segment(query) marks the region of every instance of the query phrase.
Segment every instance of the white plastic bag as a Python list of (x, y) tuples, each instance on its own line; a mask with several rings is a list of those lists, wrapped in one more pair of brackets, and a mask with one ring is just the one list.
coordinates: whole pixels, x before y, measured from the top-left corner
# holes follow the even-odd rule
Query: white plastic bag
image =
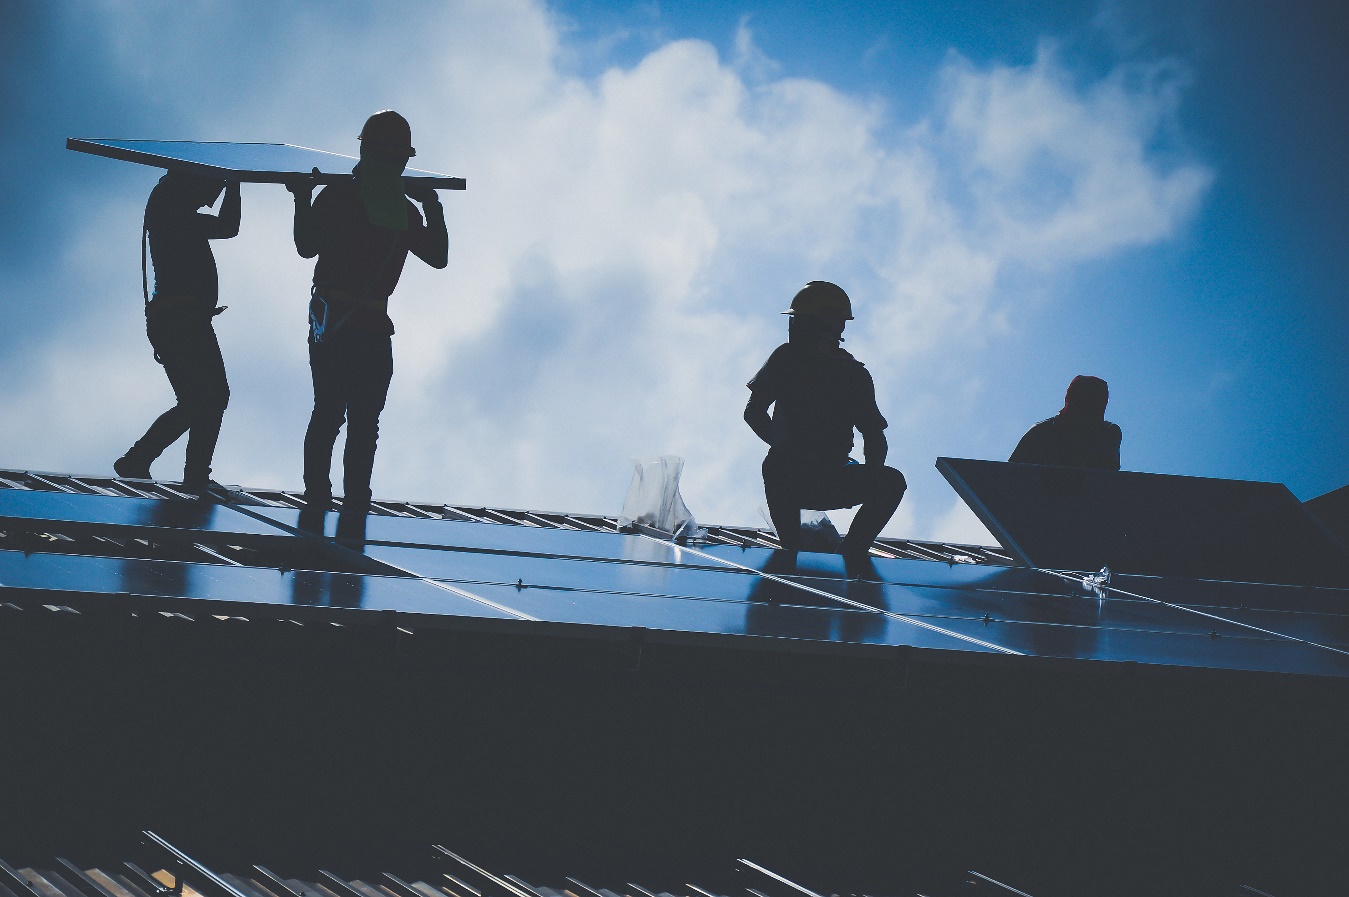
[(681, 540), (699, 537), (699, 531), (693, 516), (680, 495), (679, 482), (684, 462), (682, 458), (674, 456), (662, 456), (656, 459), (633, 459), (634, 472), (619, 520), (619, 529), (631, 529), (635, 524), (655, 529)]
[[(801, 517), (800, 532), (800, 550), (809, 552), (830, 553), (837, 553), (842, 537), (825, 511), (803, 509), (800, 513)], [(760, 514), (777, 537), (777, 531), (766, 504), (760, 506)]]

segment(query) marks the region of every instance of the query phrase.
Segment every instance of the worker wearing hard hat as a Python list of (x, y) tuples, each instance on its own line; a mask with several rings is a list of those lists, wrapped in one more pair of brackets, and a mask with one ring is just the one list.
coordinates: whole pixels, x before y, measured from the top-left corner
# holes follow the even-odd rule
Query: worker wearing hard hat
[[(907, 486), (902, 473), (884, 465), (888, 447), (884, 432), (888, 424), (877, 407), (873, 379), (864, 366), (840, 346), (846, 322), (853, 319), (850, 299), (844, 290), (830, 282), (812, 281), (796, 294), (791, 303), (788, 342), (778, 347), (747, 386), (752, 392), (743, 417), (756, 434), (770, 446), (762, 468), (769, 511), (783, 548), (794, 553), (800, 546), (800, 510), (828, 510), (862, 505), (840, 547), (851, 572), (866, 567), (873, 542), (899, 505)], [(864, 464), (851, 460), (855, 429), (862, 434)]]
[[(141, 438), (113, 466), (119, 477), (150, 479), (150, 465), (186, 431), (188, 435), (183, 482), (188, 491), (203, 493), (209, 488), (212, 458), (230, 394), (223, 360), (212, 319), (226, 309), (217, 305), (219, 292), (217, 270), (209, 240), (234, 238), (240, 229), (241, 205), (239, 183), (180, 172), (165, 173), (151, 193), (145, 210), (142, 252), (142, 269), (145, 265), (144, 244), (147, 240), (154, 271), (154, 293), (144, 287), (147, 336), (176, 396), (176, 404), (153, 422)], [(218, 215), (200, 211), (214, 204), (224, 191)]]
[[(360, 159), (351, 179), (328, 185), (310, 202), (313, 181), (300, 179), (287, 185), (295, 197), (294, 242), (302, 258), (317, 257), (311, 290), (309, 350), (315, 402), (304, 442), (304, 482), (306, 503), (312, 508), (327, 508), (332, 496), (330, 472), (334, 444), (345, 419), (348, 429), (343, 461), (344, 510), (368, 508), (379, 417), (385, 403), (393, 371), (392, 342), (394, 327), (388, 313), (388, 299), (398, 282), (409, 252), (438, 270), (447, 266), (448, 239), (443, 211), (433, 188), (405, 188), (402, 173), (414, 154), (409, 123), (398, 113), (387, 109), (368, 118), (360, 134)], [(407, 196), (421, 203), (420, 212)]]

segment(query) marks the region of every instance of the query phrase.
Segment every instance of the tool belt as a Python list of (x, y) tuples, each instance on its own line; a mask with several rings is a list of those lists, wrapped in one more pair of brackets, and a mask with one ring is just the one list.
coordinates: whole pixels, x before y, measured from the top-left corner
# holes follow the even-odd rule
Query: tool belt
[(309, 308), (311, 341), (315, 344), (320, 344), (330, 339), (340, 331), (358, 311), (375, 312), (387, 318), (388, 297), (363, 296), (352, 292), (324, 285), (315, 284), (311, 288), (311, 300)]
[(227, 306), (211, 306), (205, 301), (191, 294), (167, 294), (155, 292), (148, 300), (145, 305), (146, 316), (162, 314), (169, 311), (180, 310), (200, 311), (213, 317), (225, 311)]

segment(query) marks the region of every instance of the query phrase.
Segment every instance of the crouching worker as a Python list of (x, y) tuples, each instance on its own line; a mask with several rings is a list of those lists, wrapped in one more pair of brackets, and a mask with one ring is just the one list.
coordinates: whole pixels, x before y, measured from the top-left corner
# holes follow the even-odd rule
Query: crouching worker
[[(184, 433), (188, 433), (183, 483), (188, 490), (200, 493), (208, 488), (211, 462), (230, 394), (222, 355), (213, 326), (213, 317), (226, 309), (218, 306), (218, 275), (209, 240), (233, 238), (239, 232), (241, 207), (239, 183), (172, 171), (162, 177), (150, 195), (145, 212), (143, 239), (147, 239), (156, 278), (153, 296), (146, 291), (146, 329), (156, 360), (163, 366), (177, 400), (113, 466), (119, 477), (150, 479), (150, 464)], [(203, 213), (200, 208), (212, 206), (224, 191), (219, 215)]]
[[(871, 545), (896, 510), (907, 487), (902, 473), (884, 465), (888, 447), (884, 431), (888, 424), (877, 407), (873, 380), (865, 366), (840, 347), (846, 322), (853, 319), (849, 296), (839, 287), (829, 282), (812, 281), (791, 300), (788, 342), (778, 347), (748, 385), (752, 393), (743, 417), (756, 434), (770, 447), (762, 467), (768, 507), (783, 549), (793, 553), (799, 550), (801, 509), (829, 510), (862, 505), (840, 547), (851, 574), (866, 571)], [(865, 464), (851, 460), (854, 428), (863, 435)]]

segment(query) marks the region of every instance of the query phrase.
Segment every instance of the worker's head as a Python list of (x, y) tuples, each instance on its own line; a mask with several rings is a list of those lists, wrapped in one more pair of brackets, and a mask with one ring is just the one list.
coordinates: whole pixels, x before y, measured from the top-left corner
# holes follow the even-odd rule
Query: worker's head
[(1108, 403), (1109, 394), (1107, 382), (1097, 377), (1086, 375), (1077, 375), (1071, 382), (1066, 392), (1065, 405), (1061, 413), (1067, 416), (1102, 420)]
[(402, 115), (392, 110), (382, 110), (369, 117), (365, 123), (358, 138), (361, 142), (361, 156), (363, 160), (367, 158), (378, 158), (382, 161), (389, 162), (400, 159), (405, 166), (408, 159), (416, 155), (416, 151), (411, 144), (410, 125)]
[(790, 315), (789, 328), (789, 340), (794, 344), (806, 346), (823, 351), (829, 351), (838, 347), (847, 321), (853, 319), (850, 299), (844, 290), (832, 283), (824, 281), (811, 281), (795, 295), (788, 310), (784, 314)]
[(164, 196), (176, 205), (180, 205), (192, 210), (214, 205), (225, 187), (225, 182), (220, 179), (179, 171), (170, 171), (162, 179), (165, 191)]

